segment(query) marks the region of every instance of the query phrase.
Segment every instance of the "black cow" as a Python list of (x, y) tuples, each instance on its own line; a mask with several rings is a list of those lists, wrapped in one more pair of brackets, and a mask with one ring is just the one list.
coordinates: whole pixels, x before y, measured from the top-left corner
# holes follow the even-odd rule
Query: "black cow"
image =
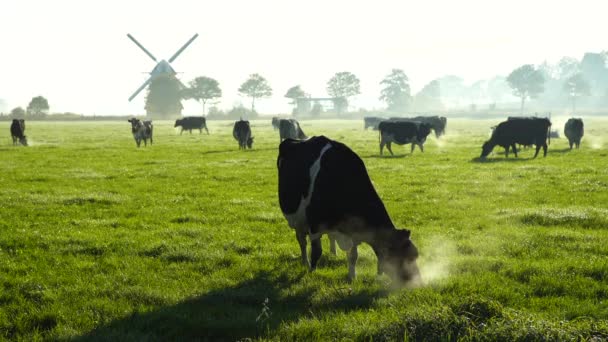
[(24, 119), (13, 119), (10, 128), (10, 130), (13, 142), (13, 145), (18, 145), (19, 143), (23, 145), (24, 146), (28, 146), (27, 139), (25, 135), (24, 136), (25, 127), (25, 123)]
[(578, 150), (579, 146), (580, 146), (580, 142), (584, 134), (584, 125), (582, 119), (578, 118), (570, 118), (566, 123), (564, 129), (564, 134), (568, 139), (570, 148), (571, 150), (574, 144)]
[(199, 129), (199, 133), (203, 133), (202, 132), (203, 127), (209, 135), (209, 132), (206, 125), (206, 117), (184, 117), (184, 118), (176, 120), (174, 127), (181, 126), (180, 136), (184, 130), (188, 130), (191, 135), (193, 129)]
[(415, 117), (391, 117), (390, 120), (395, 121), (408, 121), (424, 123), (430, 124), (434, 132), (436, 137), (438, 138), (445, 134), (445, 131), (447, 123), (447, 118), (443, 117), (435, 116), (419, 116)]
[(480, 158), (484, 158), (492, 152), (493, 148), (497, 145), (505, 147), (506, 157), (508, 157), (510, 146), (512, 149), (517, 158), (517, 151), (516, 144), (527, 145), (536, 145), (536, 150), (534, 158), (536, 158), (542, 146), (545, 158), (547, 151), (547, 143), (548, 133), (551, 126), (550, 120), (546, 118), (540, 118), (532, 117), (530, 118), (513, 118), (499, 124), (494, 130), (490, 139), (483, 144)]
[(378, 130), (378, 126), (381, 121), (386, 120), (385, 118), (379, 117), (364, 117), (364, 130), (365, 130), (369, 127), (370, 127), (374, 130)]
[(411, 143), (411, 152), (413, 152), (417, 144), (423, 153), (423, 145), (431, 131), (431, 125), (427, 123), (422, 123), (413, 121), (401, 120), (386, 120), (388, 121), (383, 121), (379, 124), (380, 146), (380, 153), (382, 156), (384, 144), (392, 155), (393, 155), (391, 147), (391, 143), (395, 142), (396, 144), (401, 145)]
[(239, 149), (244, 149), (248, 148), (251, 149), (252, 147), (254, 137), (252, 135), (249, 121), (246, 121), (241, 119), (241, 120), (235, 122), (233, 130), (233, 137), (238, 141), (239, 145)]
[(131, 123), (132, 129), (132, 133), (138, 148), (142, 140), (143, 140), (146, 147), (148, 139), (150, 140), (150, 144), (152, 145), (153, 139), (153, 126), (152, 121), (142, 121), (136, 118), (132, 118), (127, 121)]
[(320, 136), (304, 141), (288, 139), (280, 144), (277, 162), (279, 181), (279, 201), (281, 209), (290, 227), (294, 228), (300, 245), (303, 260), (307, 265), (306, 246), (306, 234), (310, 237), (312, 250), (310, 268), (314, 270), (322, 253), (320, 238), (322, 234), (330, 234), (336, 238), (341, 249), (348, 251), (349, 280), (355, 279), (355, 267), (358, 256), (357, 246), (364, 242), (370, 245), (378, 258), (378, 273), (386, 272), (403, 282), (419, 279), (419, 271), (416, 264), (418, 251), (410, 239), (410, 230), (397, 230), (373, 186), (363, 162), (352, 150), (342, 143)]
[(445, 134), (445, 131), (447, 123), (447, 118), (443, 117), (435, 116), (419, 116), (412, 118), (412, 120), (430, 124), (435, 133), (435, 136), (438, 138)]
[(272, 126), (274, 130), (278, 130), (279, 128), (279, 123), (281, 119), (278, 117), (273, 117), (271, 122), (272, 124)]
[(298, 121), (294, 119), (279, 119), (279, 128), (280, 140), (281, 142), (286, 139), (290, 138), (291, 139), (298, 139), (300, 140), (307, 139), (307, 137), (302, 130)]

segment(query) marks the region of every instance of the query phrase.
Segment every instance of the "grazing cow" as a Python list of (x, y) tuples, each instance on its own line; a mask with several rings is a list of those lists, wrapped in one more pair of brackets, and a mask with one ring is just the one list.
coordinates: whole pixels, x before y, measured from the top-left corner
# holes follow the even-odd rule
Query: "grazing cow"
[(288, 139), (280, 144), (277, 162), (279, 181), (279, 201), (281, 209), (290, 227), (294, 228), (300, 246), (303, 263), (308, 264), (306, 252), (306, 234), (311, 240), (311, 254), (310, 269), (314, 270), (322, 253), (320, 238), (322, 234), (331, 234), (336, 238), (341, 249), (348, 252), (348, 278), (351, 282), (355, 277), (355, 267), (358, 256), (357, 246), (364, 242), (371, 246), (378, 259), (378, 274), (386, 272), (401, 282), (405, 282), (419, 279), (419, 271), (416, 264), (418, 251), (410, 239), (410, 230), (397, 230), (373, 186), (363, 162), (352, 150), (342, 143), (320, 136), (304, 141)]
[(19, 143), (23, 145), (24, 146), (28, 146), (27, 139), (25, 135), (24, 136), (25, 126), (25, 121), (22, 119), (13, 119), (12, 123), (10, 127), (10, 130), (13, 142), (13, 145), (18, 145)]
[(291, 139), (296, 139), (300, 140), (307, 139), (307, 137), (302, 130), (298, 121), (294, 119), (279, 119), (279, 128), (280, 140), (281, 142), (286, 139), (290, 138)]
[(438, 138), (445, 134), (445, 131), (447, 123), (447, 118), (443, 117), (435, 116), (419, 116), (415, 117), (391, 117), (390, 120), (395, 121), (408, 121), (424, 123), (430, 124), (434, 132), (436, 137)]
[(364, 117), (364, 130), (365, 130), (369, 127), (370, 127), (374, 130), (378, 130), (378, 126), (381, 121), (386, 120), (385, 118), (377, 117)]
[(584, 125), (582, 119), (578, 118), (570, 118), (566, 123), (564, 129), (564, 135), (568, 138), (570, 149), (571, 150), (574, 144), (578, 150), (579, 146), (580, 146), (580, 142), (584, 134)]
[(496, 126), (490, 139), (483, 144), (480, 158), (484, 158), (492, 152), (493, 148), (497, 145), (502, 146), (505, 150), (507, 158), (509, 153), (509, 148), (512, 148), (516, 158), (517, 154), (516, 144), (527, 145), (536, 145), (536, 150), (534, 158), (536, 158), (542, 146), (545, 158), (547, 151), (547, 143), (548, 133), (551, 126), (550, 120), (546, 118), (518, 118), (505, 121)]
[(176, 120), (174, 127), (181, 126), (180, 136), (184, 130), (188, 130), (191, 135), (193, 129), (199, 129), (199, 133), (203, 133), (202, 132), (203, 127), (209, 135), (209, 132), (206, 125), (206, 117), (184, 117), (184, 118)]
[(152, 145), (153, 128), (152, 121), (142, 121), (136, 118), (132, 118), (127, 121), (131, 123), (132, 129), (132, 133), (138, 148), (142, 140), (143, 140), (146, 147), (148, 138)]
[(423, 123), (412, 121), (401, 120), (397, 121), (391, 120), (380, 122), (379, 126), (380, 136), (380, 153), (382, 156), (384, 144), (392, 155), (393, 155), (391, 147), (391, 143), (394, 142), (399, 145), (411, 143), (411, 152), (413, 152), (417, 144), (423, 153), (423, 145), (431, 131), (431, 125), (428, 123)]
[(244, 149), (248, 148), (251, 149), (252, 147), (254, 137), (251, 136), (251, 130), (249, 121), (246, 121), (241, 119), (241, 120), (235, 122), (233, 130), (233, 137), (238, 141), (239, 145), (239, 149)]
[(271, 122), (272, 124), (272, 126), (274, 130), (278, 130), (279, 128), (279, 123), (281, 119), (277, 117), (273, 117)]

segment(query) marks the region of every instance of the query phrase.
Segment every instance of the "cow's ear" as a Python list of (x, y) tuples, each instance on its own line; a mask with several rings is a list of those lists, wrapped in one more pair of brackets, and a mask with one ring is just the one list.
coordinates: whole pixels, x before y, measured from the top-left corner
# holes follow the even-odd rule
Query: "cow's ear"
[(412, 232), (406, 229), (401, 229), (403, 230), (397, 230), (399, 239), (400, 241), (405, 240), (409, 240), (411, 233)]

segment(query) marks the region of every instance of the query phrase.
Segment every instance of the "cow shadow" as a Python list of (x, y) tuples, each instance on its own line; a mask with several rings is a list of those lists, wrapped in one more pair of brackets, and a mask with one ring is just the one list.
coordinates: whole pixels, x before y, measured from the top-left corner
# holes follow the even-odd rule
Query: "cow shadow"
[(562, 154), (571, 152), (571, 150), (568, 146), (567, 148), (557, 149), (550, 149), (548, 150), (548, 154)]
[(328, 311), (342, 311), (357, 310), (371, 306), (379, 296), (386, 296), (385, 292), (377, 290), (364, 291), (353, 294), (349, 287), (334, 288), (335, 293), (330, 299), (321, 304), (313, 304), (312, 300), (314, 288), (298, 286), (290, 289), (291, 284), (298, 283), (308, 271), (276, 273), (278, 272), (263, 271), (256, 274), (250, 279), (234, 285), (213, 290), (199, 297), (188, 299), (177, 304), (143, 312), (135, 312), (123, 318), (112, 321), (72, 340), (80, 341), (143, 340), (180, 340), (233, 341), (254, 338), (273, 333), (280, 325)]
[[(536, 159), (531, 157), (529, 158), (523, 158), (519, 157), (515, 158), (514, 156), (512, 157), (507, 158), (505, 157), (485, 158), (476, 157), (470, 160), (471, 161), (469, 162), (482, 164), (487, 163), (501, 163), (508, 162), (506, 163), (523, 162), (532, 160)], [(536, 158), (543, 158), (540, 156)]]
[(405, 158), (411, 156), (411, 154), (409, 153), (407, 154), (397, 154), (393, 155), (387, 154), (382, 155), (378, 154), (373, 154), (365, 156), (362, 157), (367, 158), (386, 159), (396, 159)]

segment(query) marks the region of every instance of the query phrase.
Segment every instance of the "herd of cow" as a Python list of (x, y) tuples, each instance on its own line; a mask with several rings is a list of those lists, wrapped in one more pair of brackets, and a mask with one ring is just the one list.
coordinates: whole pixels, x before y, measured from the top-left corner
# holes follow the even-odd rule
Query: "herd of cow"
[[(415, 284), (422, 279), (416, 263), (418, 251), (410, 238), (411, 232), (406, 229), (396, 229), (382, 201), (376, 192), (361, 158), (346, 145), (323, 136), (307, 137), (296, 119), (272, 118), (272, 125), (280, 134), (279, 152), (277, 160), (279, 204), (289, 226), (295, 230), (297, 240), (300, 246), (302, 263), (314, 271), (322, 254), (321, 235), (329, 235), (331, 252), (335, 254), (335, 243), (347, 253), (349, 282), (355, 278), (355, 267), (358, 257), (357, 246), (362, 243), (370, 245), (377, 257), (377, 274), (387, 273), (399, 284)], [(385, 145), (392, 155), (391, 146), (393, 142), (400, 145), (412, 143), (412, 153), (416, 145), (423, 151), (423, 145), (432, 130), (438, 138), (445, 134), (447, 120), (443, 117), (388, 118), (364, 117), (364, 129), (371, 128), (379, 131), (380, 149), (381, 154)], [(488, 156), (495, 146), (503, 146), (507, 157), (511, 148), (517, 158), (517, 145), (536, 145), (535, 158), (542, 147), (546, 156), (551, 123), (548, 118), (528, 117), (510, 117), (505, 121), (495, 126), (490, 139), (483, 144), (481, 158)], [(138, 148), (143, 140), (145, 146), (153, 141), (153, 125), (151, 121), (144, 121), (134, 118), (129, 120), (134, 138)], [(241, 120), (234, 122), (233, 136), (238, 142), (240, 149), (252, 148), (253, 138), (249, 121)], [(568, 139), (571, 150), (574, 144), (578, 148), (584, 132), (582, 120), (572, 118), (565, 124), (564, 133)], [(186, 117), (175, 122), (175, 127), (181, 127), (180, 135), (185, 130), (199, 129), (208, 131), (204, 117)], [(14, 144), (27, 145), (24, 120), (14, 120), (10, 128)], [(307, 237), (311, 244), (310, 262), (307, 253)]]

